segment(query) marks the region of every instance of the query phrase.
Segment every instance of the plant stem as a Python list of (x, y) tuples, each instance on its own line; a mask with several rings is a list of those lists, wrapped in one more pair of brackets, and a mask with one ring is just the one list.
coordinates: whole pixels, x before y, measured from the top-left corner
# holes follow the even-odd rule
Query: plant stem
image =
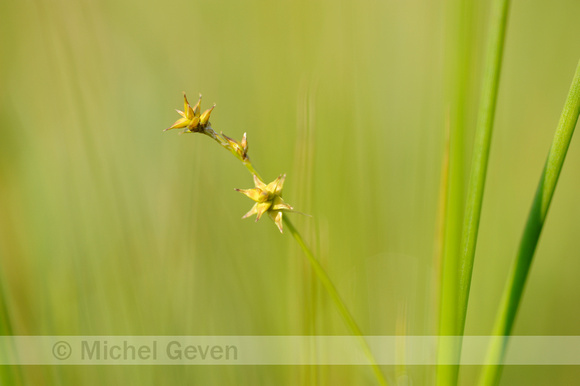
[[(446, 129), (449, 133), (448, 166), (446, 172), (447, 183), (443, 219), (443, 239), (440, 284), (441, 283), (439, 310), (439, 336), (457, 336), (457, 293), (459, 286), (459, 251), (463, 213), (464, 187), (464, 148), (465, 114), (469, 80), (468, 73), (470, 61), (470, 41), (469, 18), (472, 13), (473, 2), (462, 0), (448, 0), (449, 21), (446, 33), (446, 93), (445, 106), (447, 110)], [(458, 366), (439, 365), (436, 369), (436, 385), (449, 386), (455, 384), (458, 372)], [(438, 363), (456, 363), (457, 348), (451, 342), (456, 340), (448, 340), (438, 346)]]
[(477, 121), (469, 187), (467, 197), (462, 235), (459, 285), (458, 324), (458, 335), (463, 335), (464, 331), (477, 239), (489, 156), (498, 91), (509, 4), (510, 0), (496, 0), (492, 5), (492, 13), (490, 21), (490, 34), (488, 43), (482, 92)]
[(371, 364), (374, 373), (380, 385), (387, 385), (387, 383), (359, 327), (343, 301), (334, 285), (324, 269), (320, 264), (306, 244), (300, 234), (293, 225), (287, 216), (283, 216), (284, 223), (299, 245), (305, 254), (314, 272), (331, 298), (347, 326), (355, 336), (357, 336), (364, 352)]
[(209, 128), (204, 133), (209, 136), (217, 142), (223, 147), (227, 150), (239, 160), (241, 161), (251, 174), (256, 175), (260, 179), (262, 179), (260, 175), (254, 168), (252, 164), (248, 158), (244, 159), (240, 157), (240, 156), (228, 143), (222, 136), (222, 134), (217, 134), (213, 129)]
[(580, 61), (579, 61), (549, 153), (542, 173), (528, 217), (517, 255), (511, 270), (498, 312), (493, 333), (497, 338), (493, 340), (488, 351), (487, 360), (488, 365), (484, 367), (480, 380), (481, 386), (497, 385), (500, 379), (503, 360), (510, 335), (512, 330), (532, 261), (565, 158), (580, 112)]
[[(334, 285), (324, 269), (320, 264), (306, 244), (300, 234), (287, 217), (283, 215), (283, 221), (304, 252), (316, 275), (330, 296), (348, 327), (354, 335), (358, 338), (364, 353), (370, 361), (373, 371), (380, 385), (386, 386), (387, 383), (360, 329), (338, 293)], [(211, 127), (204, 130), (204, 134), (208, 135), (243, 163), (243, 164), (251, 174), (261, 179), (260, 175), (254, 168), (250, 160), (245, 153), (241, 155), (236, 150), (226, 139), (223, 134), (218, 134)], [(236, 146), (240, 146), (239, 142)]]
[[(506, 26), (509, 0), (495, 0), (492, 5), (489, 32), (489, 41), (487, 49), (483, 85), (477, 122), (471, 174), (465, 210), (463, 214), (463, 225), (460, 236), (457, 235), (457, 218), (462, 215), (458, 210), (448, 214), (447, 221), (453, 222), (447, 226), (455, 225), (452, 234), (446, 236), (445, 256), (442, 289), (442, 301), (440, 334), (462, 336), (464, 331), (469, 291), (484, 189), (498, 89)], [(461, 354), (461, 338), (440, 345), (439, 355), (442, 362), (451, 364), (439, 368), (437, 382), (441, 385), (457, 385), (459, 369), (459, 362)], [(449, 198), (449, 206), (457, 205), (463, 200), (457, 195)], [(461, 245), (460, 249), (456, 251), (456, 245)], [(454, 204), (451, 200), (458, 200)]]
[[(7, 297), (7, 291), (4, 289), (3, 280), (0, 284), (0, 335), (7, 336), (13, 336), (13, 330), (8, 309), (8, 305), (6, 301)], [(6, 384), (11, 385), (23, 384), (22, 378), (18, 366), (0, 365), (0, 384), (2, 385)], [(12, 342), (7, 345), (0, 347), (0, 357), (6, 358), (8, 360), (14, 359), (16, 352)], [(3, 270), (0, 268), (0, 279), (3, 279)], [(1, 256), (0, 256), (0, 263), (2, 260)]]

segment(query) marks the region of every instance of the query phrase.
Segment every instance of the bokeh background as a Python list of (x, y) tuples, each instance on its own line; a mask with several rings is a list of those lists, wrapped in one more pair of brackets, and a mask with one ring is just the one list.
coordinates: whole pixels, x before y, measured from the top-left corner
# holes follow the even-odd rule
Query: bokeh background
[[(214, 128), (238, 139), (247, 131), (253, 163), (268, 181), (287, 172), (285, 199), (299, 210), (313, 215), (291, 217), (318, 255), (366, 335), (431, 335), (437, 332), (438, 208), (447, 116), (450, 109), (449, 84), (461, 82), (464, 92), (461, 109), (465, 125), (465, 175), (469, 167), (489, 7), (489, 1), (373, 0), (257, 1), (3, 0), (0, 4), (0, 278), (10, 334), (23, 335), (341, 335), (349, 333), (288, 233), (281, 236), (270, 220), (239, 220), (253, 204), (233, 189), (252, 187), (251, 177), (238, 161), (205, 136), (161, 132), (178, 118), (173, 109), (182, 107), (181, 91), (204, 95), (202, 109), (217, 103), (211, 121)], [(514, 1), (510, 13), (498, 105), (466, 333), (480, 335), (490, 334), (495, 311), (580, 53), (579, 1)], [(580, 203), (580, 142), (573, 139), (531, 273), (514, 333), (521, 335), (580, 335)], [(23, 384), (115, 384), (278, 385), (375, 384), (368, 367), (170, 366), (38, 367), (19, 368)], [(573, 366), (536, 367), (506, 367), (502, 384), (569, 384), (580, 377), (580, 370)], [(433, 367), (383, 368), (392, 384), (431, 384)], [(464, 58), (459, 69), (452, 64), (456, 45), (462, 45)], [(473, 381), (477, 367), (461, 372), (464, 385)]]

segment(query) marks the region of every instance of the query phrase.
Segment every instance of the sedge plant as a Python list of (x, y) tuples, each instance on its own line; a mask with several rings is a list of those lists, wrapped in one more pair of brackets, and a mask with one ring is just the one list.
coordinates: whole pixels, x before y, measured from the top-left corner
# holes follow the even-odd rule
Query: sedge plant
[[(454, 255), (449, 254), (443, 266), (448, 268), (443, 271), (441, 321), (440, 332), (444, 335), (454, 335), (458, 338), (446, 341), (439, 348), (439, 362), (459, 364), (461, 353), (461, 338), (464, 334), (471, 281), (478, 234), (497, 98), (510, 0), (493, 0), (488, 44), (484, 68), (484, 77), (476, 127), (470, 178), (466, 200), (460, 241), (455, 237), (455, 245), (460, 245), (460, 251)], [(485, 366), (480, 379), (480, 386), (491, 386), (499, 383), (504, 356), (536, 248), (547, 214), (580, 111), (580, 64), (579, 62), (536, 193), (521, 240), (517, 256), (513, 264), (499, 308), (493, 332), (495, 336), (490, 346)], [(437, 377), (437, 385), (455, 385), (458, 381), (459, 365), (439, 366)], [(456, 257), (452, 261), (448, 257)]]
[(201, 114), (201, 94), (196, 105), (192, 108), (184, 92), (184, 111), (177, 110), (181, 118), (164, 131), (175, 129), (183, 129), (182, 134), (189, 133), (200, 133), (210, 137), (239, 160), (252, 175), (254, 187), (249, 189), (235, 189), (254, 201), (254, 206), (241, 218), (246, 218), (256, 215), (256, 222), (266, 213), (273, 221), (282, 234), (285, 225), (304, 253), (316, 276), (333, 302), (349, 330), (358, 340), (365, 355), (369, 361), (377, 381), (381, 385), (387, 385), (387, 381), (381, 371), (358, 325), (326, 271), (305, 242), (300, 233), (284, 213), (298, 212), (282, 198), (282, 192), (286, 175), (281, 175), (270, 183), (266, 183), (254, 167), (248, 155), (248, 140), (245, 132), (240, 142), (221, 133), (217, 133), (211, 126), (209, 119), (215, 105)]
[[(450, 267), (443, 271), (441, 321), (440, 332), (444, 335), (456, 335), (457, 339), (453, 339), (440, 346), (439, 355), (440, 364), (447, 363), (458, 363), (461, 355), (461, 338), (464, 332), (472, 273), (479, 227), (495, 111), (506, 30), (509, 0), (495, 0), (492, 5), (492, 16), (490, 20), (490, 34), (484, 70), (484, 77), (476, 128), (470, 179), (466, 201), (460, 243), (457, 237), (454, 241), (461, 246), (457, 262), (444, 261), (444, 267)], [(528, 217), (515, 261), (512, 266), (500, 304), (486, 361), (479, 383), (482, 386), (498, 385), (501, 375), (502, 365), (533, 258), (564, 161), (580, 112), (580, 62), (579, 62), (536, 192)], [(439, 366), (437, 384), (442, 385), (457, 385), (459, 365), (452, 366)]]

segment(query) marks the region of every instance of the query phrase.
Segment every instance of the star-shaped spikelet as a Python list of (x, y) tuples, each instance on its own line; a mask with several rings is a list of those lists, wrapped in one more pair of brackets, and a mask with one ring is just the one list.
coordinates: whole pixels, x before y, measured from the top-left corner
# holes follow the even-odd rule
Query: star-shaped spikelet
[(200, 114), (201, 94), (197, 103), (193, 109), (190, 105), (184, 91), (184, 111), (176, 110), (181, 117), (170, 127), (164, 130), (165, 131), (173, 129), (185, 128), (184, 133), (193, 132), (204, 132), (205, 128), (210, 125), (209, 120), (211, 113), (215, 107), (215, 104), (209, 109), (202, 114)]
[(248, 152), (248, 147), (247, 136), (244, 132), (241, 142), (239, 142), (229, 137), (222, 133), (221, 132), (222, 137), (226, 140), (226, 146), (234, 152), (234, 155), (243, 161), (249, 161)]
[(283, 211), (293, 211), (293, 208), (283, 200), (281, 196), (284, 182), (286, 176), (282, 175), (272, 182), (267, 185), (254, 174), (254, 180), (255, 188), (243, 190), (244, 189), (235, 189), (244, 194), (255, 202), (255, 203), (251, 210), (241, 218), (246, 218), (256, 214), (256, 221), (258, 221), (264, 213), (268, 213), (270, 217), (275, 223), (280, 231), (281, 233), (283, 230), (282, 221)]

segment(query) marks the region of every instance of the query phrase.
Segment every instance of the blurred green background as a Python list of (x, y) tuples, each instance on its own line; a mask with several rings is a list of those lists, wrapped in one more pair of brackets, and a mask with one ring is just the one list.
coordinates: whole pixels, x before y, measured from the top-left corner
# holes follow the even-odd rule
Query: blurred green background
[[(281, 235), (270, 220), (239, 220), (253, 203), (232, 189), (252, 187), (251, 177), (237, 161), (205, 136), (161, 132), (178, 118), (173, 109), (182, 107), (181, 91), (187, 91), (193, 103), (201, 91), (204, 109), (217, 102), (211, 121), (214, 128), (238, 139), (247, 131), (253, 164), (268, 181), (286, 172), (285, 200), (314, 217), (292, 217), (328, 271), (366, 335), (429, 335), (437, 333), (437, 219), (449, 81), (455, 17), (461, 14), (466, 50), (463, 109), (466, 125), (465, 168), (468, 172), (489, 6), (487, 1), (468, 2), (423, 0), (395, 1), (130, 1), (3, 0), (0, 4), (0, 279), (13, 335), (328, 335), (349, 333), (288, 234)], [(580, 1), (514, 1), (511, 9), (466, 334), (489, 334), (499, 298), (580, 53)], [(580, 335), (580, 239), (579, 235), (580, 142), (573, 140), (531, 273), (514, 333), (518, 335)], [(375, 384), (368, 367), (167, 366), (43, 367), (20, 368), (25, 384), (181, 384), (214, 385)], [(503, 385), (567, 384), (580, 376), (578, 367), (513, 367), (504, 370)], [(433, 369), (428, 367), (383, 368), (392, 384), (409, 377), (416, 384), (431, 384)], [(468, 367), (461, 377), (467, 385), (478, 370)]]

